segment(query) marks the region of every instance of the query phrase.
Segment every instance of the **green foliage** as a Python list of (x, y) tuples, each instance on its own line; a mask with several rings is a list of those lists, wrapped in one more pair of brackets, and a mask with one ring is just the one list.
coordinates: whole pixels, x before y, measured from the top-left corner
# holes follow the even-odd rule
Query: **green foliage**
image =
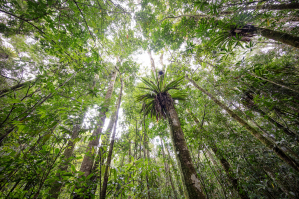
[[(261, 36), (261, 28), (274, 30), (282, 36), (288, 34), (298, 37), (298, 9), (281, 10), (261, 9), (261, 6), (278, 5), (289, 2), (224, 1), (160, 1), (156, 0), (134, 1), (90, 1), (86, 0), (68, 1), (45, 0), (30, 1), (12, 0), (0, 2), (0, 156), (0, 198), (49, 198), (54, 185), (60, 184), (59, 198), (67, 198), (84, 186), (88, 187), (90, 198), (98, 198), (105, 169), (105, 160), (90, 174), (85, 176), (80, 169), (92, 134), (100, 122), (99, 112), (103, 106), (112, 71), (117, 70), (119, 75), (116, 80), (107, 117), (111, 117), (120, 87), (120, 76), (124, 82), (124, 94), (122, 101), (109, 176), (106, 198), (185, 198), (181, 175), (170, 139), (167, 124), (164, 120), (155, 121), (147, 116), (154, 115), (158, 119), (164, 114), (157, 112), (157, 95), (168, 93), (174, 101), (186, 142), (206, 196), (210, 198), (238, 198), (239, 196), (222, 164), (224, 159), (230, 164), (230, 172), (249, 198), (298, 198), (298, 173), (276, 157), (272, 150), (267, 149), (207, 97), (184, 81), (183, 77), (187, 74), (261, 133), (295, 160), (299, 162), (298, 133), (299, 120), (298, 49), (290, 45)], [(152, 50), (156, 68), (168, 68), (164, 75), (152, 74), (150, 78), (146, 67), (151, 65), (143, 57), (145, 50)], [(155, 56), (163, 54), (164, 58), (160, 64)], [(165, 158), (162, 153), (161, 138), (164, 144)], [(250, 26), (254, 27), (251, 32), (244, 29)], [(68, 158), (67, 151), (73, 150)], [(75, 127), (80, 127), (75, 135)], [(218, 152), (212, 150), (216, 145)], [(194, 117), (200, 122), (195, 124)], [(91, 181), (96, 175), (97, 181)], [(96, 184), (96, 190), (90, 190)], [(94, 153), (99, 149), (93, 148)]]

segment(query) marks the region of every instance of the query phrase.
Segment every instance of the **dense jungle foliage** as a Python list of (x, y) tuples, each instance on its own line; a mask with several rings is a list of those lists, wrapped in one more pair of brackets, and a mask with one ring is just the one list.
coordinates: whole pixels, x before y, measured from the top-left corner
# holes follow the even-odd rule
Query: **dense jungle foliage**
[(113, 199), (158, 199), (162, 198), (181, 199), (299, 199), (299, 0), (81, 0), (1, 0), (0, 5), (0, 189), (0, 198), (17, 199), (33, 198)]

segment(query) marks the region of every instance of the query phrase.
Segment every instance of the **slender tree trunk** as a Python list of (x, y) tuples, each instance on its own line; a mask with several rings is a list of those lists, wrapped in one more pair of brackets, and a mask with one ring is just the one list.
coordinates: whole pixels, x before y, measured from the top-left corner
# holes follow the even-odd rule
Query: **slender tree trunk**
[(161, 143), (162, 153), (164, 161), (164, 165), (166, 174), (166, 178), (169, 178), (166, 180), (169, 180), (173, 193), (175, 199), (179, 198), (177, 196), (177, 195), (173, 182), (172, 177), (170, 172), (168, 163), (167, 162), (166, 163), (167, 159), (165, 156), (164, 148), (162, 139), (160, 136)]
[[(263, 134), (263, 136), (275, 143), (278, 141), (272, 137), (259, 125), (249, 116), (241, 110), (236, 107), (239, 111), (243, 112), (243, 113), (249, 121), (251, 121)], [(297, 159), (298, 160), (299, 160), (299, 156), (291, 149), (287, 146), (283, 144), (280, 144), (280, 148), (285, 152), (291, 155)]]
[[(212, 161), (208, 161), (208, 162), (208, 164), (216, 179), (216, 180), (221, 188), (224, 195), (224, 198), (228, 199), (227, 198), (227, 194), (225, 188), (223, 186), (222, 182), (219, 178), (219, 177), (212, 166), (211, 166), (210, 162)], [(203, 154), (205, 158), (206, 159), (208, 160), (208, 156), (207, 158), (205, 151), (203, 149)], [(208, 148), (205, 149), (208, 150)]]
[(186, 187), (187, 192), (190, 199), (204, 199), (206, 198), (202, 190), (202, 186), (198, 177), (195, 169), (192, 162), (191, 156), (186, 143), (179, 119), (172, 100), (171, 96), (167, 92), (167, 109), (168, 113), (167, 114), (168, 120), (170, 127), (170, 131), (171, 137), (173, 144), (179, 167), (182, 173), (183, 182)]
[(19, 90), (31, 84), (33, 81), (26, 81), (28, 82), (20, 83), (18, 84), (9, 88), (4, 89), (0, 90), (0, 98), (3, 97), (10, 92), (13, 91)]
[(288, 197), (293, 199), (298, 198), (294, 195), (291, 195), (290, 192), (291, 191), (287, 184), (282, 181), (284, 180), (281, 180), (279, 176), (277, 176), (273, 173), (271, 168), (267, 167), (263, 167), (264, 170), (271, 179), (275, 182), (276, 182), (279, 187)]
[(179, 191), (181, 195), (184, 195), (185, 194), (183, 188), (181, 187), (180, 180), (178, 180), (178, 176), (179, 177), (174, 169), (175, 167), (175, 166), (172, 159), (171, 158), (169, 150), (167, 146), (166, 147), (165, 146), (167, 155), (169, 158), (170, 164), (173, 166), (170, 168), (174, 168), (172, 169), (174, 173), (174, 178), (175, 182), (177, 185)]
[(271, 123), (277, 127), (278, 128), (282, 130), (288, 135), (293, 137), (298, 142), (299, 142), (298, 135), (286, 127), (281, 124), (277, 121), (271, 117), (264, 111), (255, 104), (254, 103), (251, 99), (246, 98), (243, 102), (242, 100), (242, 104), (248, 108), (248, 109), (252, 109), (254, 111), (259, 113), (266, 119)]
[[(113, 127), (116, 121), (116, 116), (119, 110), (122, 95), (123, 85), (121, 85), (120, 93), (116, 104), (115, 106), (116, 110), (115, 111), (111, 116), (111, 118), (105, 134), (101, 136), (102, 141), (101, 142), (101, 146), (99, 147), (98, 156), (96, 159), (93, 169), (92, 168), (93, 174), (97, 170), (99, 166), (102, 167), (103, 167), (106, 158), (105, 154), (107, 154), (108, 146), (111, 133), (112, 133)], [(95, 193), (97, 186), (97, 182), (98, 176), (99, 175), (95, 174), (90, 178), (91, 184), (91, 190), (94, 194)]]
[(111, 80), (105, 97), (105, 101), (100, 113), (99, 116), (100, 121), (98, 122), (97, 129), (92, 133), (93, 140), (90, 141), (87, 148), (86, 154), (81, 165), (80, 172), (84, 172), (84, 176), (87, 177), (90, 173), (93, 166), (94, 159), (94, 155), (97, 147), (99, 144), (99, 137), (102, 131), (103, 125), (104, 127), (104, 122), (106, 118), (106, 114), (108, 110), (110, 104), (110, 100), (113, 92), (114, 86), (115, 81), (117, 73), (115, 70), (112, 74)]
[[(143, 147), (144, 159), (147, 160), (147, 168), (148, 170), (149, 158), (148, 156), (147, 158), (147, 153), (148, 143), (146, 130), (145, 125), (145, 118), (144, 116), (143, 123)], [(146, 177), (147, 191), (148, 199), (152, 198), (151, 197), (150, 191), (149, 180), (148, 176), (146, 173)]]
[(218, 149), (215, 144), (211, 148), (212, 150), (219, 160), (228, 177), (228, 178), (232, 184), (234, 189), (236, 190), (239, 195), (241, 199), (249, 199), (247, 192), (245, 191), (244, 190), (238, 181), (238, 179), (234, 177), (234, 175), (230, 165), (228, 161), (223, 157), (221, 153), (218, 152)]
[(222, 103), (214, 97), (214, 96), (204, 89), (200, 87), (192, 80), (186, 76), (186, 80), (187, 79), (198, 89), (207, 95), (218, 105), (222, 108), (234, 119), (240, 124), (244, 127), (256, 138), (271, 150), (273, 150), (275, 154), (279, 157), (286, 163), (297, 171), (299, 171), (299, 165), (295, 160), (290, 157), (280, 149), (280, 148), (265, 137), (241, 118), (227, 107), (226, 105)]
[(156, 75), (156, 72), (155, 63), (151, 53), (151, 50), (148, 50), (149, 58), (150, 56), (151, 65), (151, 69), (154, 75)]
[(114, 130), (112, 135), (110, 144), (109, 149), (108, 158), (107, 156), (107, 161), (105, 169), (104, 179), (102, 189), (100, 195), (100, 199), (104, 199), (106, 198), (106, 194), (108, 181), (108, 168), (110, 167), (111, 163), (113, 150), (115, 138), (117, 122), (118, 118), (118, 114), (121, 101), (123, 85), (123, 81), (121, 79), (121, 88), (119, 96), (118, 106), (117, 109), (115, 122), (114, 126)]
[[(129, 148), (128, 161), (129, 165), (131, 162), (131, 139), (129, 142)], [(131, 176), (131, 174), (129, 174), (128, 181), (130, 180)], [(129, 195), (131, 191), (131, 188), (129, 188)], [(132, 198), (130, 197), (132, 196), (128, 196), (128, 199)]]
[[(276, 82), (270, 80), (256, 75), (256, 74), (253, 73), (248, 71), (248, 73), (254, 77), (258, 78), (271, 83), (286, 89), (290, 90), (294, 92), (299, 93), (299, 91), (293, 89), (289, 87)], [(296, 48), (299, 48), (299, 36), (297, 39), (298, 47)], [(283, 34), (282, 32), (281, 34)], [(291, 45), (290, 43), (289, 45)]]
[[(86, 153), (81, 164), (81, 166), (80, 171), (84, 173), (83, 175), (86, 177), (91, 174), (92, 168), (93, 168), (96, 150), (99, 144), (100, 134), (101, 136), (103, 125), (104, 127), (104, 122), (106, 118), (106, 114), (108, 111), (112, 94), (113, 92), (115, 81), (117, 75), (117, 71), (114, 71), (112, 74), (111, 80), (109, 84), (104, 103), (99, 115), (99, 119), (100, 119), (97, 125), (97, 129), (93, 131), (92, 136), (93, 139), (89, 142), (86, 151)], [(79, 199), (84, 198), (84, 196), (80, 196), (78, 193), (74, 193), (73, 199)], [(83, 187), (82, 186), (83, 190), (85, 190), (89, 187)]]
[(56, 177), (60, 179), (52, 184), (50, 191), (49, 189), (49, 194), (48, 198), (58, 198), (59, 195), (62, 187), (63, 185), (61, 177), (63, 173), (67, 172), (67, 170), (70, 164), (74, 149), (75, 145), (74, 139), (75, 139), (78, 137), (80, 129), (80, 124), (75, 124), (73, 127), (73, 132), (71, 137), (69, 140), (66, 148), (63, 155), (63, 159), (59, 166), (58, 165), (58, 170), (56, 174)]

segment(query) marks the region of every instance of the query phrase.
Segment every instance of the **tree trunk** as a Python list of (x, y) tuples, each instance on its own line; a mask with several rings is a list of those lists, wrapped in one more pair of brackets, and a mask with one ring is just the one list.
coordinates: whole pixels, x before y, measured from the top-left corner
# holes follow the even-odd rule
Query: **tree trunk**
[(262, 36), (267, 38), (270, 39), (290, 45), (294, 47), (299, 48), (299, 37), (295, 36), (289, 34), (276, 31), (264, 28), (256, 28), (258, 33)]
[(123, 84), (122, 84), (117, 102), (115, 106), (116, 110), (115, 111), (111, 116), (111, 118), (108, 126), (105, 135), (102, 135), (101, 140), (102, 138), (101, 144), (100, 148), (99, 146), (98, 156), (96, 159), (94, 166), (92, 170), (92, 172), (95, 174), (90, 178), (91, 184), (91, 192), (92, 190), (95, 194), (97, 187), (97, 183), (98, 175), (95, 173), (99, 166), (102, 167), (103, 167), (106, 158), (105, 154), (107, 154), (108, 146), (109, 141), (111, 133), (112, 133), (113, 127), (116, 121), (116, 116), (118, 113), (121, 101), (123, 86)]
[(80, 124), (75, 124), (73, 127), (73, 132), (71, 137), (69, 140), (66, 148), (63, 155), (63, 159), (59, 166), (58, 165), (58, 170), (56, 174), (56, 177), (60, 179), (59, 180), (54, 182), (51, 187), (48, 198), (58, 198), (59, 195), (63, 184), (61, 181), (63, 181), (61, 175), (62, 174), (66, 172), (70, 164), (72, 155), (73, 155), (73, 151), (75, 146), (74, 139), (76, 139), (78, 137), (80, 129)]
[[(295, 3), (281, 4), (268, 4), (252, 6), (247, 6), (243, 8), (240, 8), (240, 10), (292, 10), (299, 9), (299, 3), (293, 2)], [(226, 15), (227, 14), (232, 14), (235, 12), (230, 10), (224, 10), (226, 11), (222, 11), (220, 14)]]
[(97, 128), (92, 134), (93, 140), (90, 141), (87, 148), (86, 153), (86, 154), (81, 165), (80, 172), (84, 172), (84, 176), (87, 177), (90, 173), (93, 166), (95, 152), (97, 147), (99, 144), (99, 137), (102, 132), (102, 129), (104, 125), (104, 122), (106, 118), (106, 114), (108, 110), (110, 104), (110, 100), (113, 92), (114, 86), (115, 81), (117, 73), (115, 70), (112, 74), (111, 80), (105, 97), (105, 101), (103, 106), (99, 115), (99, 119), (100, 119), (98, 123)]
[[(97, 148), (99, 144), (99, 139), (102, 132), (102, 129), (104, 125), (104, 122), (106, 118), (106, 114), (108, 111), (110, 103), (110, 100), (113, 92), (115, 81), (117, 75), (117, 71), (114, 71), (112, 74), (111, 80), (106, 94), (104, 103), (99, 115), (99, 119), (100, 119), (97, 125), (97, 129), (93, 131), (92, 136), (93, 139), (89, 142), (86, 151), (86, 153), (82, 162), (81, 165), (80, 171), (84, 173), (83, 175), (86, 177), (91, 174), (91, 173), (93, 166), (95, 157), (95, 153)], [(73, 197), (73, 199), (77, 199), (84, 198), (84, 196), (79, 196), (79, 194), (75, 193)], [(84, 189), (88, 187), (83, 188)]]
[[(146, 130), (145, 125), (145, 118), (144, 116), (143, 123), (143, 146), (144, 160), (148, 159), (147, 160), (147, 170), (148, 168), (149, 160), (149, 156), (147, 156), (148, 143)], [(147, 191), (148, 199), (152, 198), (151, 197), (150, 191), (149, 180), (148, 176), (146, 173), (146, 177)]]
[(33, 81), (26, 81), (28, 82), (20, 83), (18, 84), (9, 88), (4, 89), (0, 90), (0, 98), (5, 96), (7, 94), (12, 91), (16, 91), (21, 89), (31, 84)]
[[(298, 198), (294, 195), (291, 195), (290, 192), (291, 191), (289, 185), (288, 187), (287, 183), (283, 182), (283, 180), (281, 180), (279, 176), (277, 176), (273, 173), (271, 168), (264, 166), (263, 168), (264, 170), (271, 179), (275, 182), (276, 182), (279, 187), (289, 198), (293, 199)], [(295, 192), (296, 194), (296, 191)]]
[(171, 96), (167, 93), (167, 116), (170, 127), (170, 133), (178, 163), (180, 169), (182, 174), (183, 182), (186, 187), (187, 192), (190, 199), (204, 199), (206, 198), (202, 190), (202, 187), (196, 171), (193, 165), (190, 153), (187, 146), (178, 116), (173, 103)]
[(299, 171), (299, 164), (293, 159), (283, 152), (280, 148), (265, 137), (241, 118), (227, 107), (226, 105), (222, 103), (214, 97), (214, 96), (204, 89), (200, 87), (192, 80), (186, 76), (186, 80), (187, 79), (198, 89), (207, 95), (218, 105), (222, 108), (234, 119), (244, 127), (256, 138), (261, 142), (267, 147), (271, 150), (273, 150), (275, 154), (279, 157), (286, 163), (297, 171)]
[(185, 194), (183, 188), (181, 187), (180, 180), (178, 180), (179, 176), (177, 174), (175, 169), (174, 171), (175, 166), (172, 159), (171, 158), (169, 150), (167, 146), (164, 148), (166, 148), (166, 152), (168, 157), (169, 157), (170, 164), (171, 164), (173, 169), (172, 169), (174, 173), (174, 180), (177, 185), (179, 191), (181, 195), (184, 195)]
[(102, 189), (100, 195), (100, 199), (104, 199), (106, 198), (106, 194), (108, 181), (108, 168), (110, 167), (112, 158), (113, 149), (115, 138), (117, 122), (118, 118), (118, 114), (121, 101), (123, 85), (123, 81), (121, 79), (121, 89), (120, 91), (118, 105), (116, 114), (116, 118), (115, 120), (113, 133), (111, 139), (110, 145), (109, 147), (109, 151), (107, 159), (107, 161), (105, 169), (104, 179)]
[(232, 184), (234, 189), (236, 190), (239, 195), (241, 199), (249, 199), (247, 192), (244, 191), (244, 190), (238, 181), (238, 179), (234, 177), (234, 175), (230, 165), (228, 161), (223, 157), (221, 153), (218, 152), (218, 147), (217, 149), (216, 145), (212, 145), (211, 148), (212, 150), (219, 160), (228, 177), (228, 178)]
[(169, 167), (168, 163), (167, 162), (166, 163), (167, 159), (165, 156), (164, 148), (162, 139), (160, 136), (161, 143), (162, 153), (164, 161), (164, 165), (166, 174), (166, 179), (169, 180), (173, 193), (175, 199), (179, 198), (177, 196), (177, 195), (173, 182)]
[(243, 9), (241, 10), (252, 10), (250, 9), (259, 10), (265, 9), (270, 10), (285, 10), (289, 9), (290, 10), (299, 9), (299, 3), (293, 2), (295, 3), (281, 4), (267, 4), (254, 6), (250, 6), (246, 7)]
[[(258, 78), (271, 83), (286, 89), (290, 90), (294, 92), (299, 93), (299, 91), (293, 89), (289, 87), (278, 83), (262, 77), (258, 76), (257, 75), (253, 73), (248, 71), (248, 73), (254, 77)], [(298, 40), (297, 39), (298, 44), (298, 48), (299, 46), (299, 37), (297, 38)], [(283, 34), (282, 32), (281, 34)]]
[(150, 56), (151, 65), (151, 69), (154, 75), (156, 75), (156, 72), (155, 63), (151, 53), (151, 50), (148, 50), (149, 58)]

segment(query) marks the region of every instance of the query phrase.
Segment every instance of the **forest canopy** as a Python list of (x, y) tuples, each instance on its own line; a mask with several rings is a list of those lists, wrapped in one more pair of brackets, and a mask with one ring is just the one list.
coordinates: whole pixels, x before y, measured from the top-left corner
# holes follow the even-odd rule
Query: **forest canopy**
[(63, 199), (113, 199), (158, 199), (162, 198), (181, 199), (299, 199), (299, 0), (178, 0), (174, 1), (166, 0), (1, 0), (0, 5), (0, 191), (0, 198)]

